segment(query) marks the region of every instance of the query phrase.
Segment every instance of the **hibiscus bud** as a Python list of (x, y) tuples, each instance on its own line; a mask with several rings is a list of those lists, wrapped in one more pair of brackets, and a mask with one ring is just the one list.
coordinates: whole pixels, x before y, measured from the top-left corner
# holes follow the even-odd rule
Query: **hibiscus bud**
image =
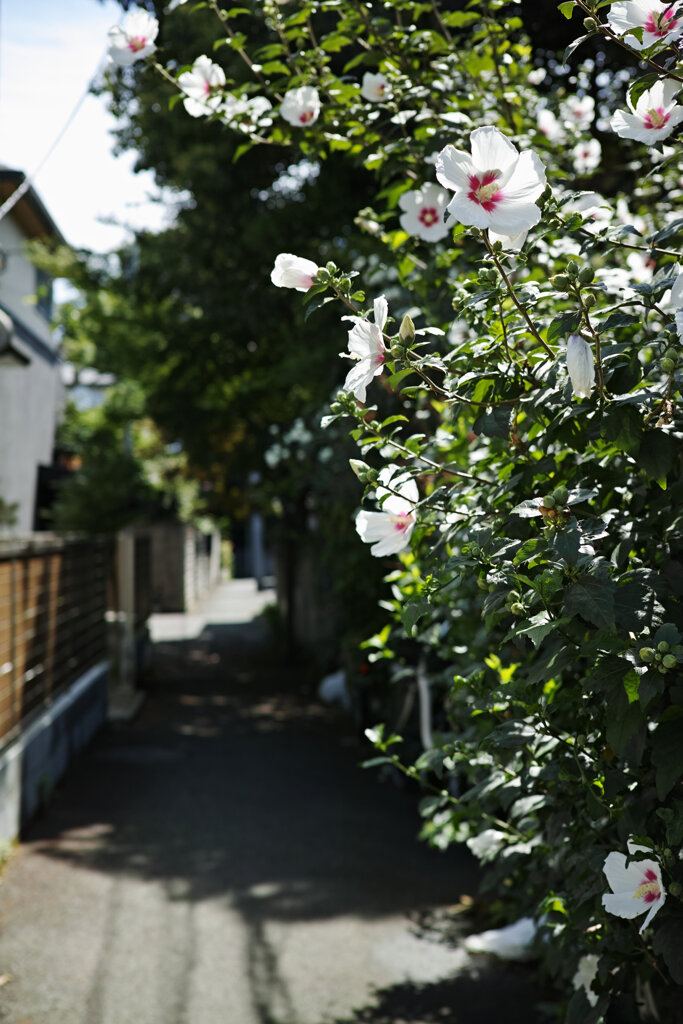
[(543, 506), (548, 509), (552, 509), (555, 508), (556, 502), (555, 498), (552, 494), (547, 496), (542, 499)]
[(524, 608), (522, 604), (518, 602), (514, 602), (510, 607), (510, 612), (514, 615), (520, 615), (524, 614)]
[(597, 298), (595, 294), (591, 293), (586, 295), (584, 299), (584, 304), (586, 308), (592, 308), (597, 302)]
[(650, 663), (654, 661), (655, 653), (653, 649), (649, 647), (642, 647), (639, 651), (639, 655), (642, 661), (646, 663)]
[(669, 348), (665, 353), (665, 357), (675, 363), (678, 361), (678, 353), (674, 348)]
[(551, 278), (551, 283), (557, 287), (563, 290), (567, 290), (571, 283), (570, 279), (567, 275), (563, 274), (557, 274)]
[(584, 398), (589, 398), (595, 379), (595, 369), (592, 349), (583, 338), (577, 335), (572, 335), (568, 338), (566, 355), (567, 369), (571, 380), (574, 396)]
[(377, 478), (378, 472), (361, 460), (354, 459), (350, 459), (348, 464), (361, 483), (373, 483)]
[(573, 277), (578, 275), (580, 268), (580, 266), (577, 261), (571, 259), (567, 265), (566, 270), (567, 274)]
[(408, 314), (405, 314), (401, 323), (399, 330), (399, 339), (405, 344), (412, 344), (415, 338), (415, 328), (412, 320)]
[(669, 885), (669, 891), (672, 896), (679, 897), (683, 894), (683, 884), (676, 882), (671, 882)]
[(581, 269), (578, 275), (578, 279), (581, 284), (586, 285), (592, 283), (595, 277), (595, 272), (591, 266), (586, 266)]
[(675, 368), (675, 364), (672, 360), (668, 358), (664, 358), (661, 362), (661, 366), (663, 371), (668, 374), (673, 372)]
[(676, 657), (672, 654), (665, 654), (662, 660), (662, 664), (668, 669), (676, 668), (677, 661)]
[(568, 489), (564, 486), (558, 486), (553, 492), (553, 496), (557, 504), (561, 505), (565, 505), (568, 499), (569, 494)]
[(660, 641), (657, 646), (658, 651), (663, 654), (670, 651), (670, 644), (666, 641)]
[(583, 20), (583, 24), (587, 34), (594, 34), (599, 31), (600, 27), (599, 23), (594, 17), (588, 17)]

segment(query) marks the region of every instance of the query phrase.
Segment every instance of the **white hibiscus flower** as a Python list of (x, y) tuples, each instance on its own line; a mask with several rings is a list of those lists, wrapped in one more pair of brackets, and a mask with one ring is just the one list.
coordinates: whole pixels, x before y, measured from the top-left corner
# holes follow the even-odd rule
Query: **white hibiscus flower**
[(362, 317), (350, 316), (344, 318), (352, 321), (355, 325), (348, 333), (348, 346), (350, 355), (356, 361), (347, 376), (342, 389), (352, 392), (359, 401), (364, 402), (366, 398), (366, 388), (373, 378), (382, 372), (386, 356), (386, 349), (383, 338), (383, 331), (388, 317), (388, 306), (385, 296), (380, 296), (374, 300), (374, 323)]
[(395, 466), (386, 466), (379, 472), (376, 500), (381, 503), (382, 511), (378, 512), (360, 511), (356, 518), (356, 529), (363, 542), (372, 544), (371, 554), (376, 557), (382, 557), (400, 552), (407, 547), (416, 522), (414, 510), (419, 498), (419, 492), (415, 480)]
[(144, 58), (154, 52), (156, 48), (154, 41), (158, 33), (159, 25), (157, 19), (144, 10), (136, 9), (128, 12), (121, 26), (115, 26), (110, 29), (108, 35), (108, 54), (112, 62), (120, 66), (128, 66), (133, 64), (136, 60)]
[(436, 163), (436, 178), (445, 187), (455, 191), (447, 210), (462, 224), (488, 229), (512, 237), (528, 230), (540, 220), (541, 212), (535, 202), (544, 190), (546, 183), (545, 170), (539, 156), (529, 149), (521, 153), (496, 127), (486, 126), (475, 130), (470, 135), (471, 155), (448, 144), (440, 153)]
[(403, 212), (400, 217), (401, 227), (409, 234), (431, 242), (440, 240), (446, 237), (455, 219), (451, 216), (444, 222), (444, 215), (450, 198), (449, 193), (434, 183), (424, 184), (420, 189), (404, 193), (399, 200), (399, 206)]

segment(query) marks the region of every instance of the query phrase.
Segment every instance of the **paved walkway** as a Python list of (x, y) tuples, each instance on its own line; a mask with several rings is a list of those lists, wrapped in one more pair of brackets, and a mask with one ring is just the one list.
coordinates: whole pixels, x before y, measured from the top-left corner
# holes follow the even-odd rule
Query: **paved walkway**
[(142, 712), (132, 724), (109, 726), (82, 757), (6, 868), (0, 893), (0, 976), (11, 976), (0, 989), (0, 1020), (5, 1024), (328, 1024), (339, 1020), (383, 1024), (534, 1024), (525, 986), (508, 971), (495, 988), (480, 982), (461, 949), (439, 943), (419, 925), (474, 887), (473, 866), (461, 853), (440, 854), (415, 841), (418, 824), (414, 798), (356, 767), (366, 752), (355, 747), (342, 718), (299, 696), (295, 679), (270, 662), (263, 622), (252, 621), (273, 595), (258, 593), (251, 581), (235, 581), (220, 588), (196, 616), (155, 616), (151, 625), (155, 642), (151, 678)]

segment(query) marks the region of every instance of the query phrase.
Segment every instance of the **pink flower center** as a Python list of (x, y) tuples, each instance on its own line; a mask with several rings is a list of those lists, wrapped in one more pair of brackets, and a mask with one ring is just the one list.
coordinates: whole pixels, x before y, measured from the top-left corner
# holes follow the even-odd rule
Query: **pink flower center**
[(435, 207), (423, 207), (418, 214), (418, 219), (425, 227), (429, 228), (438, 222), (438, 213)]
[(651, 869), (646, 869), (644, 873), (645, 877), (641, 883), (635, 891), (634, 896), (635, 899), (642, 899), (646, 904), (650, 904), (660, 899), (662, 894), (660, 886), (655, 872)]
[(666, 125), (671, 115), (665, 111), (663, 107), (653, 108), (648, 110), (644, 118), (643, 124), (646, 129), (659, 129)]
[(644, 28), (649, 33), (659, 38), (664, 37), (669, 32), (675, 28), (677, 21), (674, 17), (671, 10), (666, 11), (658, 14), (654, 12), (650, 12), (645, 22)]
[(402, 533), (415, 521), (412, 513), (399, 513), (392, 515), (393, 524), (396, 531)]
[(147, 43), (147, 39), (144, 37), (129, 37), (128, 42), (128, 46), (131, 51), (135, 53), (139, 52), (146, 47)]
[(308, 124), (313, 120), (314, 114), (313, 110), (306, 110), (299, 115), (298, 119), (301, 124)]
[(501, 172), (497, 170), (485, 171), (481, 176), (475, 175), (470, 175), (469, 180), (470, 191), (468, 193), (468, 198), (482, 207), (487, 212), (492, 212), (496, 206), (503, 198), (503, 193), (499, 190), (498, 179)]

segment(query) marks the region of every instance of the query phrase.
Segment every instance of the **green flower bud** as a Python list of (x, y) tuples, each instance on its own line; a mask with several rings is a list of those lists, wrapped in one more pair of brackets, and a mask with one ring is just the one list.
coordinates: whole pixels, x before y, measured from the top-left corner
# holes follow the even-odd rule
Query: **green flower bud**
[(663, 640), (658, 643), (657, 648), (658, 651), (663, 654), (670, 651), (670, 644), (666, 641)]
[(670, 894), (675, 897), (679, 897), (683, 895), (683, 886), (680, 882), (669, 882), (668, 889)]
[(514, 615), (523, 615), (525, 610), (522, 604), (518, 602), (514, 602), (510, 607), (510, 612)]
[(375, 481), (378, 475), (377, 471), (361, 460), (354, 459), (350, 459), (349, 462), (350, 467), (359, 480), (363, 483), (371, 483)]
[(565, 505), (568, 499), (569, 493), (568, 489), (564, 486), (558, 486), (553, 492), (553, 496), (557, 505)]
[(597, 301), (597, 296), (592, 293), (588, 293), (584, 298), (584, 304), (586, 308), (591, 308), (596, 305)]
[(585, 285), (589, 284), (594, 280), (595, 276), (595, 272), (591, 266), (586, 266), (581, 269), (578, 275), (578, 279), (581, 284)]
[(553, 494), (551, 494), (546, 496), (542, 499), (543, 505), (546, 508), (551, 509), (555, 507), (556, 503), (556, 499)]
[(664, 666), (663, 664), (657, 666), (658, 670), (661, 674), (666, 674), (667, 670)]
[(599, 31), (600, 26), (598, 21), (592, 17), (588, 17), (583, 20), (583, 24), (587, 34), (594, 34)]
[(328, 274), (332, 275), (336, 274), (338, 269), (336, 265), (333, 261), (328, 261), (326, 265), (326, 269)]
[(567, 265), (566, 269), (566, 273), (570, 276), (574, 277), (578, 274), (580, 270), (580, 266), (578, 262), (574, 260), (570, 260)]
[(406, 314), (401, 323), (399, 330), (399, 339), (406, 344), (412, 344), (415, 338), (415, 328), (412, 320), (408, 314)]
[(661, 662), (663, 657), (662, 654), (658, 653), (656, 653), (654, 658), (655, 662)]
[(671, 654), (667, 654), (663, 656), (662, 663), (667, 669), (671, 669), (676, 667), (677, 661), (676, 657)]
[(646, 663), (650, 663), (654, 661), (655, 657), (655, 652), (652, 648), (648, 647), (642, 647), (639, 652), (640, 659)]
[(567, 290), (571, 283), (570, 278), (563, 274), (558, 274), (551, 278), (551, 283), (557, 287), (563, 290)]
[(675, 363), (671, 359), (667, 358), (663, 358), (661, 361), (661, 367), (664, 372), (668, 374), (672, 373), (675, 368)]
[(477, 542), (471, 542), (469, 545), (469, 552), (473, 557), (477, 557), (481, 553), (481, 549)]
[(675, 363), (677, 362), (679, 357), (677, 351), (672, 348), (668, 348), (665, 354), (665, 357)]
[(351, 285), (351, 281), (348, 277), (343, 277), (339, 283), (340, 290), (345, 293), (349, 292)]

